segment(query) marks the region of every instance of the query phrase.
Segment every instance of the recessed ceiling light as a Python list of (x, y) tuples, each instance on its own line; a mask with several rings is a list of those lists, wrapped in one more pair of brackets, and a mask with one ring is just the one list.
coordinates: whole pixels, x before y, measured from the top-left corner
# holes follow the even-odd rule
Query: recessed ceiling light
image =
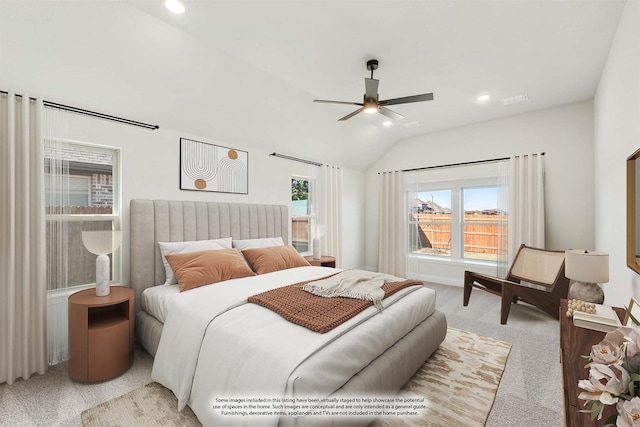
[(164, 4), (170, 11), (177, 14), (181, 14), (185, 12), (186, 9), (184, 5), (181, 1), (177, 0), (165, 0)]
[(487, 94), (476, 97), (478, 98), (476, 99), (481, 102), (487, 101), (491, 98), (490, 95)]
[(502, 99), (503, 106), (504, 105), (508, 105), (516, 103), (523, 102), (528, 100), (528, 95), (526, 94), (521, 94), (523, 95), (518, 95), (513, 97), (505, 98)]
[(392, 122), (390, 121), (386, 121), (381, 124), (385, 127), (390, 127), (392, 124)]
[(402, 125), (406, 127), (407, 128), (413, 128), (421, 126), (423, 123), (420, 121), (412, 121), (414, 122), (409, 122)]

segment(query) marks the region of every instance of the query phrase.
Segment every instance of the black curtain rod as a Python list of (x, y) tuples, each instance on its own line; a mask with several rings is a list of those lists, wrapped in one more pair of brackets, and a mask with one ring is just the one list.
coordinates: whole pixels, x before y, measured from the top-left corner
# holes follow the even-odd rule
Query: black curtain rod
[[(511, 157), (503, 157), (501, 158), (487, 159), (483, 160), (464, 162), (448, 164), (423, 167), (418, 168), (408, 169), (401, 170), (401, 172), (410, 172), (426, 170), (443, 168), (461, 166), (476, 164), (487, 163), (501, 161), (509, 160)], [(545, 152), (540, 153), (540, 155), (544, 156)], [(378, 172), (378, 174), (385, 173), (383, 172)], [(520, 157), (519, 155), (514, 157)]]
[(304, 163), (309, 164), (316, 166), (323, 166), (323, 164), (321, 163), (316, 162), (285, 155), (274, 152), (268, 155), (273, 156), (281, 158)]
[[(159, 125), (152, 125), (132, 120), (96, 112), (79, 108), (56, 103), (54, 102), (43, 100), (43, 106), (50, 108), (54, 108), (70, 112), (93, 117), (117, 122), (145, 128), (147, 129), (154, 130), (159, 129)], [(0, 90), (0, 93), (4, 94), (8, 94), (8, 92)], [(20, 94), (14, 94), (19, 97), (23, 96)], [(30, 100), (35, 101), (35, 98), (30, 98)]]

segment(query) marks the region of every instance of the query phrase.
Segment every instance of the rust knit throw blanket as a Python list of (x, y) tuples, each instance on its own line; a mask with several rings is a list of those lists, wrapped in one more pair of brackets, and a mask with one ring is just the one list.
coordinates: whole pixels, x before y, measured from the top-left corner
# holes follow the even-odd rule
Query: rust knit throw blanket
[[(248, 298), (248, 302), (257, 304), (272, 310), (291, 322), (320, 333), (325, 333), (350, 319), (368, 307), (374, 305), (371, 301), (342, 297), (335, 297), (329, 298), (317, 296), (303, 290), (302, 286), (313, 281), (305, 281), (254, 295)], [(384, 284), (382, 288), (385, 292), (385, 298), (406, 287), (416, 285), (422, 285), (422, 281), (406, 280), (399, 282), (389, 282)]]

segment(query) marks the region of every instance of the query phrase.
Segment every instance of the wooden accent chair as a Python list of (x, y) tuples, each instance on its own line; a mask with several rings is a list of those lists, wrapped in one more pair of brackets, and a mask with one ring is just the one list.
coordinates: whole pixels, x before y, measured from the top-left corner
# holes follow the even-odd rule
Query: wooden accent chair
[(557, 319), (559, 315), (560, 300), (566, 298), (568, 293), (569, 281), (565, 276), (565, 256), (564, 251), (553, 251), (535, 248), (521, 245), (505, 279), (501, 279), (465, 270), (463, 305), (467, 307), (473, 287), (501, 296), (502, 300), (501, 309), (501, 324), (506, 324), (512, 303), (516, 303), (520, 300), (533, 305)]

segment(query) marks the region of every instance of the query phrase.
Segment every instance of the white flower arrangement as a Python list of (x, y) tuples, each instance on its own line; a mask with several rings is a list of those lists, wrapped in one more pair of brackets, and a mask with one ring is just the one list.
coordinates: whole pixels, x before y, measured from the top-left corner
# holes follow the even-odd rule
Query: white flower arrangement
[[(585, 400), (585, 409), (580, 411), (591, 413), (591, 419), (601, 419), (604, 406), (616, 405), (617, 413), (607, 419), (605, 426), (630, 427), (640, 427), (640, 326), (636, 325), (632, 326), (625, 326), (608, 333), (602, 341), (592, 347), (590, 356), (581, 356), (590, 362), (586, 365), (589, 369), (589, 379), (579, 380), (578, 387), (583, 390), (579, 395), (579, 399)], [(632, 315), (632, 319), (636, 324), (636, 320)]]

